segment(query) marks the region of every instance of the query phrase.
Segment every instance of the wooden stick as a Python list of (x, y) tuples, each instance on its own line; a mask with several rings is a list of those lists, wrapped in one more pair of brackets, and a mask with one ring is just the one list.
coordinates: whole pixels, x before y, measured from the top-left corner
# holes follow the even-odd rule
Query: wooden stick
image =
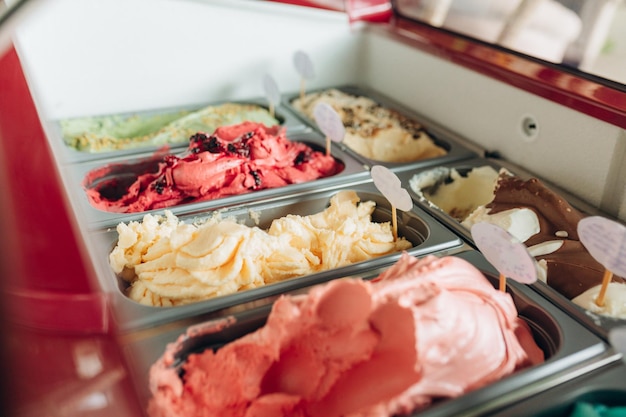
[(601, 288), (599, 293), (598, 296), (595, 301), (598, 306), (603, 307), (605, 303), (605, 297), (608, 287), (608, 286), (611, 281), (613, 274), (612, 272), (607, 269), (605, 269)]
[(397, 224), (397, 211), (395, 206), (393, 204), (392, 206), (392, 229), (394, 240), (395, 241), (396, 241), (398, 237)]
[(499, 290), (503, 292), (507, 291), (506, 290), (506, 279), (505, 275), (501, 274), (499, 276)]

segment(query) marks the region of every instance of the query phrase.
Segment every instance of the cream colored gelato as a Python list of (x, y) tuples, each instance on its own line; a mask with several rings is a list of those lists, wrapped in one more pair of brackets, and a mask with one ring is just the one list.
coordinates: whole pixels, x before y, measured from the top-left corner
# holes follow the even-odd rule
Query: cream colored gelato
[(482, 222), (486, 222), (497, 225), (507, 231), (521, 242), (525, 242), (531, 237), (540, 232), (540, 227), (539, 220), (535, 212), (528, 208), (519, 208), (506, 210), (498, 213), (490, 213), (490, 210), (484, 206), (481, 206), (475, 210), (466, 218), (462, 221), (462, 225), (469, 230), (475, 224)]
[(327, 103), (337, 112), (343, 122), (346, 131), (343, 143), (357, 153), (367, 158), (380, 161), (400, 163), (432, 158), (445, 155), (448, 151), (436, 145), (420, 123), (408, 118), (393, 110), (384, 107), (367, 97), (350, 95), (334, 88), (320, 92), (311, 93), (302, 98), (295, 99), (291, 104), (310, 119), (314, 121), (314, 109), (318, 103)]
[(611, 282), (608, 286), (605, 296), (603, 305), (599, 306), (596, 301), (602, 285), (595, 286), (571, 300), (576, 304), (591, 312), (598, 314), (620, 319), (626, 319), (626, 284), (621, 283)]
[(130, 282), (129, 297), (145, 305), (164, 306), (187, 304), (325, 270), (331, 269), (410, 248), (412, 244), (404, 238), (394, 239), (390, 223), (375, 223), (370, 219), (376, 205), (373, 201), (361, 202), (355, 191), (342, 191), (332, 197), (328, 208), (322, 212), (308, 216), (289, 215), (273, 221), (268, 230), (242, 225), (231, 219), (216, 215), (198, 224), (186, 224), (167, 210), (163, 216), (147, 214), (141, 222), (120, 223), (117, 228), (120, 239), (110, 255), (110, 264), (114, 272)]
[(419, 173), (410, 179), (410, 186), (417, 195), (423, 198), (431, 204), (458, 220), (462, 221), (471, 213), (479, 207), (488, 204), (493, 198), (493, 191), (496, 186), (498, 178), (498, 171), (488, 165), (472, 168), (464, 177), (455, 168), (439, 167)]
[[(529, 252), (537, 261), (538, 278), (572, 301), (583, 293), (596, 287), (602, 282), (604, 269), (589, 253), (578, 238), (577, 224), (585, 215), (573, 207), (562, 197), (551, 190), (536, 178), (524, 180), (505, 170), (500, 170), (495, 188), (490, 184), (485, 184), (486, 188), (492, 192), (491, 200), (479, 206), (460, 222), (469, 231), (474, 224), (488, 222), (499, 226), (525, 244)], [(441, 170), (436, 168), (430, 173), (431, 179), (420, 173), (413, 177), (412, 186), (424, 184), (441, 188), (450, 176), (441, 174)], [(594, 302), (588, 303), (588, 295), (578, 304), (597, 312), (599, 308)], [(611, 311), (620, 311), (617, 307), (607, 306), (601, 314), (612, 315)], [(623, 277), (613, 276), (613, 282), (626, 286)], [(455, 207), (454, 201), (458, 197), (448, 196), (453, 202), (449, 207)], [(426, 178), (418, 182), (418, 176)], [(622, 299), (617, 294), (616, 299)], [(422, 196), (426, 195), (423, 189)]]

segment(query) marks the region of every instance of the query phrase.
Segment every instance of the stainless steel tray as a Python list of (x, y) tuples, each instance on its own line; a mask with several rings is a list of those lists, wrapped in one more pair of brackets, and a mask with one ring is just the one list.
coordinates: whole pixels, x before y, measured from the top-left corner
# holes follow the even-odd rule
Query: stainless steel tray
[[(382, 165), (391, 169), (396, 168), (415, 168), (450, 162), (478, 156), (472, 146), (457, 135), (434, 123), (430, 122), (423, 116), (419, 115), (382, 94), (371, 89), (358, 86), (337, 86), (331, 87), (346, 93), (370, 98), (382, 106), (393, 109), (410, 118), (420, 122), (438, 146), (447, 150), (447, 154), (443, 156), (404, 163), (393, 163), (367, 158), (353, 151), (343, 143), (339, 144), (343, 150), (368, 167), (376, 165)], [(291, 104), (294, 99), (298, 98), (298, 94), (284, 94), (282, 103), (312, 128), (319, 131), (317, 124), (299, 111)], [(311, 92), (323, 91), (327, 89), (311, 90)]]
[[(410, 185), (410, 181), (416, 174), (428, 171), (439, 167), (454, 168), (463, 176), (472, 169), (476, 167), (487, 165), (492, 166), (497, 172), (502, 166), (492, 159), (478, 158), (470, 159), (442, 164), (435, 166), (425, 167), (421, 167), (417, 169), (407, 169), (395, 172), (396, 174), (405, 188), (406, 188), (416, 204), (423, 208), (462, 237), (464, 240), (473, 245), (473, 240), (470, 231), (461, 225), (460, 222), (436, 206), (426, 199), (416, 194)], [(515, 174), (518, 172), (511, 171)]]
[[(115, 244), (118, 237), (117, 231), (113, 228), (107, 228), (88, 233), (87, 242), (91, 259), (97, 272), (98, 284), (102, 290), (110, 294), (111, 305), (117, 325), (121, 332), (144, 327), (148, 327), (234, 306), (243, 303), (326, 281), (339, 277), (358, 274), (393, 263), (399, 258), (400, 252), (372, 259), (332, 270), (324, 271), (298, 278), (294, 278), (262, 287), (214, 298), (193, 304), (174, 307), (155, 307), (142, 305), (127, 297), (124, 292), (127, 284), (113, 272), (108, 262), (108, 256)], [(250, 225), (258, 224), (260, 228), (268, 228), (272, 220), (289, 214), (308, 215), (320, 212), (326, 208), (332, 196), (341, 190), (355, 190), (362, 201), (376, 201), (376, 208), (371, 218), (377, 222), (391, 221), (391, 211), (389, 203), (377, 190), (372, 181), (363, 184), (294, 195), (288, 195), (260, 202), (232, 206), (222, 212), (224, 216), (235, 217), (238, 221)], [(406, 252), (417, 256), (463, 246), (461, 240), (418, 207), (414, 207), (410, 212), (398, 212), (398, 234), (412, 242), (413, 247)], [(183, 220), (192, 221), (212, 214), (207, 210), (191, 210), (178, 216)]]
[[(596, 336), (530, 289), (517, 285), (507, 287), (514, 300), (520, 315), (529, 323), (539, 346), (545, 351), (547, 360), (543, 364), (526, 369), (490, 385), (455, 399), (440, 401), (415, 416), (477, 416), (504, 404), (509, 404), (526, 396), (523, 388), (530, 386), (539, 391), (551, 384), (555, 378), (561, 378), (574, 372), (584, 364), (588, 372), (600, 366), (599, 358), (607, 351), (607, 346)], [(223, 312), (219, 315), (197, 317), (192, 320), (182, 321), (158, 328), (140, 332), (129, 333), (120, 340), (130, 366), (140, 399), (144, 403), (149, 399), (148, 376), (150, 367), (163, 353), (167, 344), (172, 343), (192, 325), (221, 320), (228, 324), (222, 331), (199, 338), (190, 338), (182, 345), (181, 358), (187, 353), (197, 352), (207, 348), (216, 348), (263, 326), (272, 304)], [(478, 252), (471, 250), (456, 255), (469, 261), (484, 271), (493, 283), (497, 285), (496, 273)], [(366, 279), (374, 278), (386, 267), (382, 267), (358, 274)], [(302, 288), (293, 293), (304, 293), (310, 288)]]
[[(82, 184), (84, 178), (92, 170), (111, 164), (130, 164), (140, 162), (153, 156), (153, 153), (136, 154), (131, 158), (124, 156), (102, 160), (102, 159), (60, 167), (67, 191), (74, 209), (84, 221), (84, 226), (92, 229), (113, 226), (122, 221), (141, 217), (146, 213), (156, 211), (152, 210), (138, 213), (116, 213), (104, 211), (93, 207), (89, 202)], [(290, 193), (300, 192), (304, 190), (315, 190), (330, 186), (345, 184), (369, 178), (369, 173), (363, 165), (340, 149), (335, 144), (331, 144), (331, 155), (344, 164), (344, 170), (332, 176), (298, 184), (293, 184), (282, 187), (255, 191), (249, 193), (171, 207), (170, 210), (175, 213), (191, 209), (201, 209), (218, 208), (240, 203), (260, 200)], [(303, 142), (320, 151), (325, 151), (325, 139), (314, 131), (290, 134), (289, 139), (293, 141)]]
[[(538, 281), (530, 286), (605, 340), (608, 340), (608, 332), (613, 328), (626, 325), (626, 320), (617, 319), (592, 313), (577, 305), (543, 282)], [(438, 208), (424, 198), (417, 195), (411, 188), (409, 184), (410, 179), (417, 173), (426, 171), (434, 167), (428, 167), (417, 170), (406, 170), (397, 172), (398, 177), (409, 192), (416, 204), (431, 214), (461, 237), (471, 246), (475, 247), (470, 231), (464, 227), (454, 218)], [(523, 169), (505, 161), (483, 158), (477, 158), (440, 165), (445, 167), (454, 168), (462, 175), (475, 167), (490, 165), (496, 169), (505, 168), (514, 174), (524, 179), (536, 177)], [(591, 215), (598, 215), (611, 218), (604, 213), (544, 180), (540, 178), (545, 184), (564, 198), (573, 206), (582, 212)]]
[[(61, 165), (121, 157), (131, 157), (138, 154), (155, 151), (162, 146), (149, 145), (127, 150), (100, 152), (87, 152), (74, 149), (66, 145), (63, 138), (60, 120), (50, 120), (43, 124), (50, 144), (55, 154), (59, 165)], [(311, 129), (289, 110), (283, 106), (276, 106), (275, 116), (282, 126), (287, 129), (288, 134), (307, 131)], [(148, 116), (171, 113), (179, 111), (194, 111), (210, 105), (218, 105), (226, 103), (226, 101), (219, 102), (193, 103), (188, 106), (172, 108), (164, 108), (151, 110), (121, 113), (120, 116), (141, 115)], [(267, 99), (253, 98), (249, 100), (235, 100), (227, 102), (243, 104), (255, 104), (268, 109)], [(183, 152), (188, 144), (181, 144), (169, 145), (174, 152)]]
[[(626, 407), (626, 365), (619, 359), (609, 363), (605, 366), (548, 390), (542, 392), (525, 400), (514, 404), (490, 415), (494, 417), (569, 417), (573, 410), (574, 404), (579, 401), (604, 404), (611, 407), (619, 406)], [(610, 361), (611, 357), (607, 356), (606, 361)]]

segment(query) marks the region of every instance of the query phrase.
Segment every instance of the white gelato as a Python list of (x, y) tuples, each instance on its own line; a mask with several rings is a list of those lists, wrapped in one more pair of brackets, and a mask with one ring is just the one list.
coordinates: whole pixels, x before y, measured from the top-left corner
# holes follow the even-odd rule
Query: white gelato
[(540, 232), (540, 225), (536, 214), (532, 209), (525, 208), (506, 210), (498, 213), (490, 214), (488, 208), (481, 206), (469, 215), (461, 224), (468, 229), (471, 229), (471, 226), (477, 223), (486, 222), (497, 225), (507, 231), (521, 242), (524, 242), (534, 235)]
[(602, 285), (595, 286), (576, 297), (572, 301), (581, 307), (594, 313), (621, 319), (626, 319), (626, 284), (611, 282), (608, 286), (605, 296), (603, 306), (599, 306), (596, 301)]
[(493, 198), (493, 192), (498, 179), (498, 173), (492, 166), (487, 165), (474, 168), (465, 176), (461, 175), (455, 168), (439, 167), (416, 174), (409, 182), (412, 189), (417, 195), (423, 198), (433, 206), (447, 213), (460, 221), (464, 219), (477, 208), (490, 202)]

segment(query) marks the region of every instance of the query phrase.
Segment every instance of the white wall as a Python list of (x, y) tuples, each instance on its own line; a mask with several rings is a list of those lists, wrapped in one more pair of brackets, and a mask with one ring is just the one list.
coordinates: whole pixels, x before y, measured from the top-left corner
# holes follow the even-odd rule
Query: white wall
[[(372, 29), (367, 33), (364, 47), (367, 51), (363, 68), (367, 69), (364, 80), (369, 85), (488, 150), (499, 151), (503, 157), (552, 182), (589, 203), (617, 216), (621, 204), (621, 219), (626, 213), (626, 205), (624, 201), (625, 173), (621, 166), (626, 159), (625, 145), (626, 135), (624, 130), (568, 108), (418, 50), (381, 33), (380, 29)], [(531, 115), (538, 123), (538, 134), (532, 141), (522, 134), (522, 120)]]
[[(349, 25), (344, 14), (252, 0), (48, 0), (21, 22), (16, 40), (37, 105), (44, 119), (179, 106), (201, 102), (262, 97), (261, 77), (265, 73), (272, 74), (283, 92), (297, 92), (301, 83), (292, 63), (293, 52), (302, 48), (311, 56), (318, 76), (306, 86), (313, 88), (362, 82), (454, 131), (486, 149), (499, 151), (503, 156), (613, 215), (626, 219), (626, 168), (621, 167), (626, 157), (626, 135), (624, 130), (422, 52), (386, 35), (381, 29)], [(535, 141), (527, 141), (521, 133), (522, 119), (530, 115), (536, 119), (539, 129)]]
[(266, 72), (274, 77), (281, 91), (298, 91), (300, 80), (293, 66), (292, 56), (299, 49), (304, 49), (311, 57), (320, 76), (306, 84), (312, 88), (331, 79), (344, 82), (351, 81), (356, 68), (357, 38), (350, 35), (350, 30), (345, 14), (265, 2), (237, 0), (182, 1), (178, 0), (48, 0), (21, 22), (17, 31), (16, 44), (40, 110), (48, 118), (54, 119), (73, 116), (157, 108), (230, 99), (258, 97), (263, 95), (261, 78)]

